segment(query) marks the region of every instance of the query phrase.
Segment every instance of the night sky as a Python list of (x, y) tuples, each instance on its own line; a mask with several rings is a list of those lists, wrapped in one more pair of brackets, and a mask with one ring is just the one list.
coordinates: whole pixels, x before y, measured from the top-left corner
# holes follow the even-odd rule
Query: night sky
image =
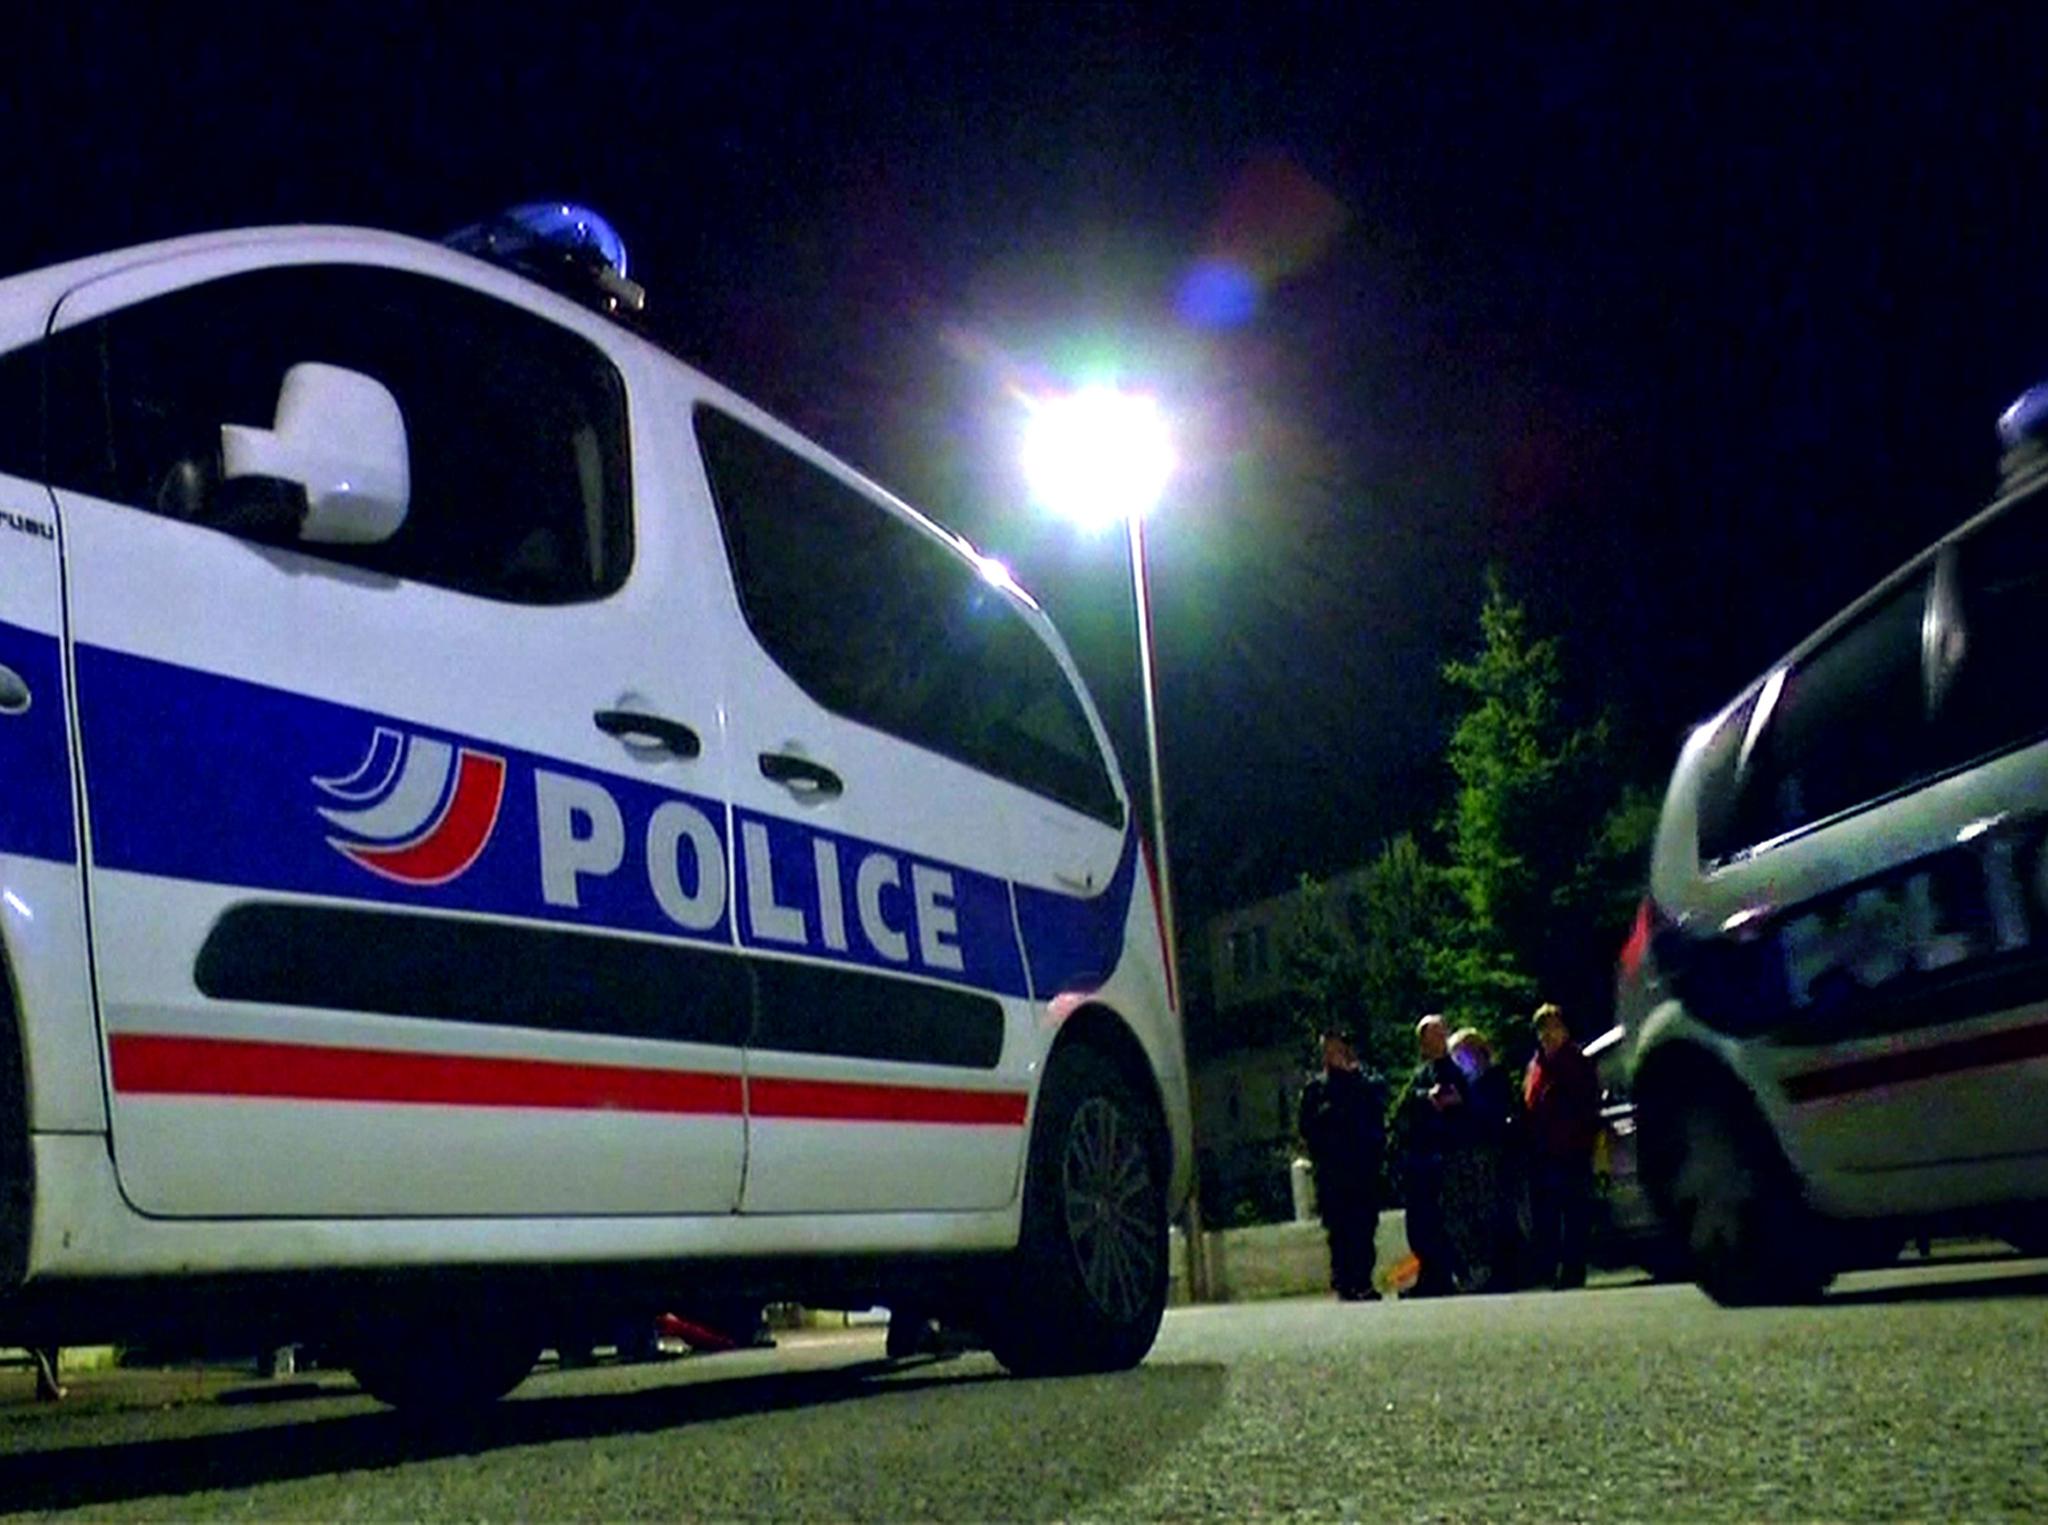
[(1716, 7), (1679, 22), (1641, 6), (1575, 7), (1560, 21), (1449, 7), (844, 6), (794, 11), (757, 3), (676, 19), (667, 8), (573, 5), (534, 21), (496, 7), (431, 21), (375, 19), (376, 8), (280, 6), (206, 24), (192, 8), (47, 7), (11, 30), (0, 119), (11, 220), (0, 232), (0, 270), (212, 227), (303, 221), (360, 223), (434, 236), (513, 202), (561, 195), (600, 207), (624, 233), (662, 340), (1009, 561), (1069, 634), (1134, 774), (1140, 768), (1126, 574), (1117, 537), (1086, 542), (1032, 509), (1016, 466), (1017, 389), (1112, 370), (1159, 393), (1179, 425), (1183, 468), (1152, 526), (1170, 807), (1183, 898), (1194, 915), (1362, 861), (1389, 832), (1429, 825), (1444, 800), (1442, 660), (1469, 645), (1488, 561), (1566, 643), (1582, 702), (1615, 704), (1642, 780), (1660, 783), (1682, 732), (1819, 621), (1984, 498), (1995, 477), (1995, 414), (2048, 367), (2048, 229), (2040, 72), (2048, 30), (2024, 8), (1830, 7), (1835, 21)]

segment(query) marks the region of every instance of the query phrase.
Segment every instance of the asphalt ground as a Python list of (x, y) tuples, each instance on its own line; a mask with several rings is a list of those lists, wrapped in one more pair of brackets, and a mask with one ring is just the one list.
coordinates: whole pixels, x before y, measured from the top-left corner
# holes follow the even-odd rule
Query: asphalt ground
[(1628, 1285), (1585, 1291), (1363, 1305), (1307, 1300), (1175, 1310), (1147, 1364), (1121, 1376), (1030, 1382), (1009, 1379), (983, 1354), (889, 1366), (877, 1330), (786, 1339), (780, 1349), (538, 1375), (481, 1421), (424, 1433), (364, 1399), (339, 1375), (275, 1385), (221, 1372), (85, 1376), (65, 1404), (0, 1403), (0, 1510), (101, 1519), (1267, 1519), (2048, 1519), (2048, 1458), (2041, 1443), (2048, 1378), (2048, 1261), (1948, 1260), (1848, 1277), (1817, 1307), (1725, 1311), (1686, 1286)]

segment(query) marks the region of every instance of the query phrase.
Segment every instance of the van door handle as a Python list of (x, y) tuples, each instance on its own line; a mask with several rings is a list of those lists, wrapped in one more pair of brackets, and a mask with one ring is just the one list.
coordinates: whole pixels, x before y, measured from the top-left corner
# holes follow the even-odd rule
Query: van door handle
[(695, 730), (686, 724), (658, 716), (627, 710), (609, 709), (596, 711), (593, 718), (598, 729), (622, 742), (631, 750), (643, 752), (664, 752), (683, 759), (697, 758), (702, 752), (701, 740)]
[(759, 769), (764, 778), (782, 785), (801, 798), (835, 798), (844, 793), (844, 783), (838, 774), (829, 768), (805, 758), (788, 754), (762, 753), (759, 757)]

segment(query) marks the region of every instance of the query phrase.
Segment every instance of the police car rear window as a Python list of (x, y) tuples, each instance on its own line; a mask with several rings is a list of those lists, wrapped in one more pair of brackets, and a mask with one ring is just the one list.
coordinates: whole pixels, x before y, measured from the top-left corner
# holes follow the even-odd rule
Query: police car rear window
[(1742, 846), (1754, 845), (1878, 800), (1927, 775), (1931, 762), (1922, 641), (1927, 582), (1924, 575), (1908, 581), (1791, 669), (1778, 703), (1768, 717), (1744, 777), (1732, 833)]
[(2039, 497), (2013, 506), (1958, 546), (1956, 572), (1960, 625), (1959, 657), (1942, 699), (1937, 739), (1943, 765), (1965, 764), (2048, 734), (2048, 687), (2039, 678), (2039, 627), (2042, 609), (2048, 606), (2048, 498)]

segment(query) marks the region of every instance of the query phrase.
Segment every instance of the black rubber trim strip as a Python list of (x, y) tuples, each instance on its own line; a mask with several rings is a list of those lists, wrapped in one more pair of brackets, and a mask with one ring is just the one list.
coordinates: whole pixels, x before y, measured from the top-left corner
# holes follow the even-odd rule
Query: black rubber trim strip
[(1004, 1037), (1001, 1004), (987, 996), (883, 975), (756, 957), (751, 960), (758, 983), (759, 1006), (752, 1046), (770, 1051), (917, 1062), (992, 1071), (999, 1061)]
[(1004, 1040), (1002, 1007), (990, 997), (882, 974), (797, 963), (729, 950), (399, 911), (256, 902), (227, 909), (209, 933), (198, 957), (194, 978), (202, 994), (218, 999), (541, 1030), (647, 1038), (736, 1048), (747, 1045), (780, 1052), (994, 1069)]

